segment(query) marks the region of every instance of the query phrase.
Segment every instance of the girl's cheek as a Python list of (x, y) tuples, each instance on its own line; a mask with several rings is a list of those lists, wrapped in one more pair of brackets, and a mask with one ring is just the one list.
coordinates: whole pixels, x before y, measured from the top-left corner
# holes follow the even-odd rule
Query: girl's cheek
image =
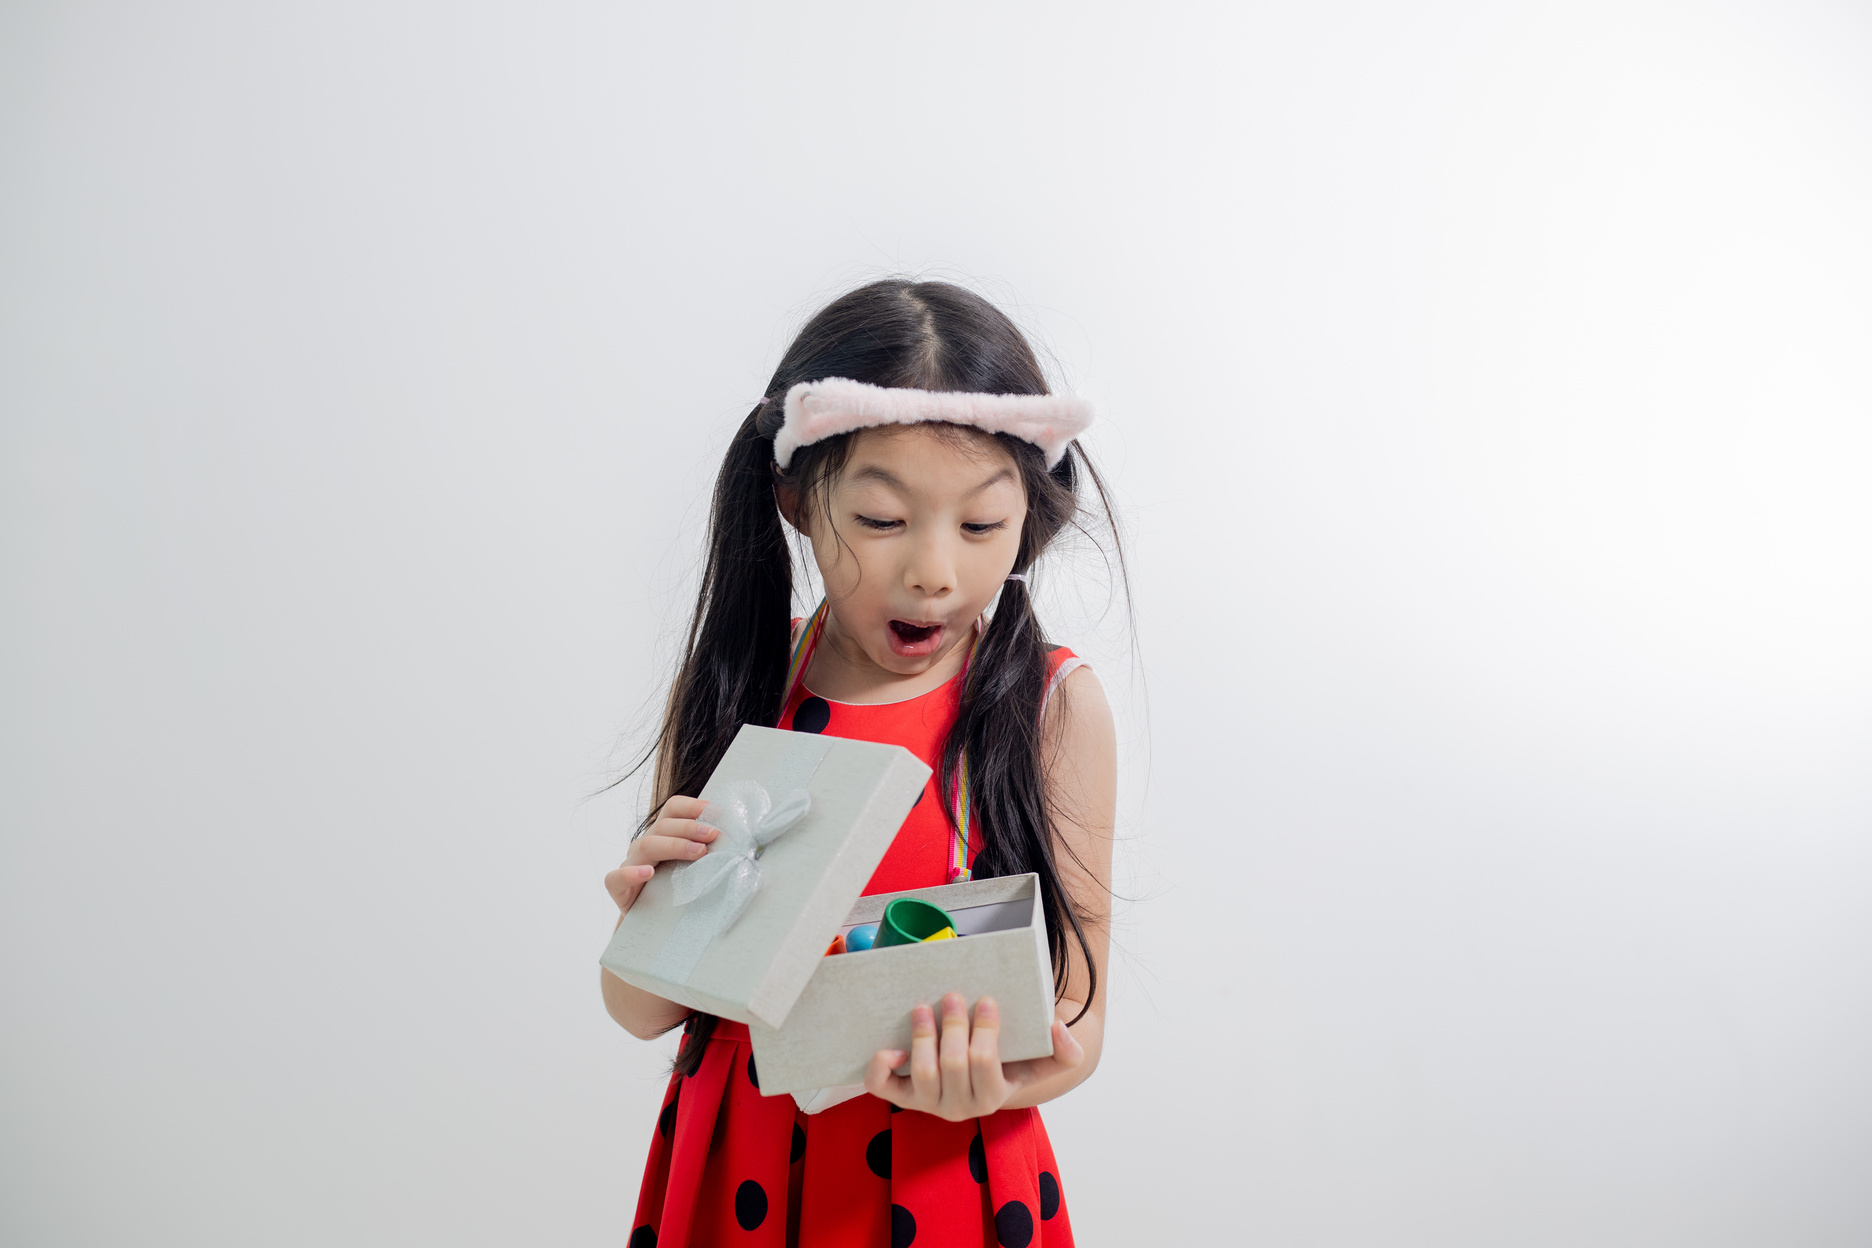
[(864, 581), (859, 566), (853, 557), (848, 555), (834, 562), (820, 564), (821, 577), (828, 591), (842, 599), (861, 587)]
[(841, 586), (848, 580), (856, 580), (852, 557), (844, 552), (837, 542), (823, 544), (815, 542), (813, 548), (814, 560), (827, 587)]
[(840, 584), (866, 592), (874, 589), (888, 573), (885, 561), (873, 550), (866, 549), (868, 544), (858, 544), (848, 548), (841, 546), (835, 551), (830, 562), (820, 561), (821, 573), (830, 585), (836, 579)]

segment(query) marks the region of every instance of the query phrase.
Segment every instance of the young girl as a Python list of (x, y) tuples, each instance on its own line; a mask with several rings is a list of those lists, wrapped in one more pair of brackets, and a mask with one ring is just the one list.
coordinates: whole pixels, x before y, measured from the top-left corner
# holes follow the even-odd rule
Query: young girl
[[(977, 877), (1038, 873), (1058, 995), (1052, 1057), (1002, 1064), (995, 1002), (948, 995), (911, 1013), (912, 1049), (877, 1053), (860, 1094), (808, 1116), (790, 1096), (762, 1096), (746, 1026), (696, 1013), (601, 973), (604, 1001), (615, 1021), (642, 1039), (687, 1023), (652, 1144), (628, 1244), (633, 1248), (728, 1244), (843, 1247), (1072, 1244), (1059, 1170), (1037, 1108), (1088, 1078), (1101, 1054), (1116, 764), (1113, 719), (1093, 674), (1066, 649), (1048, 646), (1033, 611), (1025, 577), (1051, 541), (1079, 516), (1079, 480), (1088, 478), (1109, 521), (1103, 486), (1073, 437), (1089, 418), (1081, 403), (1050, 396), (1034, 353), (1010, 320), (979, 296), (948, 284), (882, 281), (845, 294), (814, 317), (785, 354), (763, 399), (737, 430), (717, 479), (702, 589), (656, 751), (656, 810), (605, 887), (626, 912), (659, 862), (700, 858), (718, 833), (699, 822), (697, 793), (743, 723), (902, 744), (936, 772), (864, 891), (889, 892)], [(811, 618), (791, 621), (792, 566), (785, 524), (809, 540), (826, 596)]]

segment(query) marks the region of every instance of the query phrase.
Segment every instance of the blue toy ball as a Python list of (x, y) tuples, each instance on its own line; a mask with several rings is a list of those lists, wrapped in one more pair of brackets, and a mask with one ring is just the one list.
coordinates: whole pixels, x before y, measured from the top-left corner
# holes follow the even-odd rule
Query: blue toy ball
[(878, 932), (877, 924), (868, 924), (855, 927), (846, 934), (846, 947), (848, 951), (864, 951), (873, 948)]

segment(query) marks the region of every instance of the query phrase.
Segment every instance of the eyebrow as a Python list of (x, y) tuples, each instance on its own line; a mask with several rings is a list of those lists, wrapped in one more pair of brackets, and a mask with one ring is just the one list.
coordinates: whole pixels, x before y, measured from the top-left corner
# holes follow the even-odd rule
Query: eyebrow
[[(899, 478), (881, 466), (868, 465), (858, 469), (846, 479), (853, 484), (876, 483), (900, 492), (907, 492), (909, 487)], [(1013, 469), (1004, 466), (998, 471), (967, 491), (963, 497), (969, 497), (980, 493), (1001, 482), (1014, 479)]]

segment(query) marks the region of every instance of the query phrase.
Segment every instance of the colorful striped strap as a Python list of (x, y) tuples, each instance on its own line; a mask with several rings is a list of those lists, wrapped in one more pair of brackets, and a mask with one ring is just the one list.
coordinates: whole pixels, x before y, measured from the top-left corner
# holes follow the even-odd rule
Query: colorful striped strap
[(796, 688), (803, 679), (824, 627), (828, 607), (827, 600), (823, 599), (802, 630), (789, 664), (783, 697), (781, 715), (783, 719)]

